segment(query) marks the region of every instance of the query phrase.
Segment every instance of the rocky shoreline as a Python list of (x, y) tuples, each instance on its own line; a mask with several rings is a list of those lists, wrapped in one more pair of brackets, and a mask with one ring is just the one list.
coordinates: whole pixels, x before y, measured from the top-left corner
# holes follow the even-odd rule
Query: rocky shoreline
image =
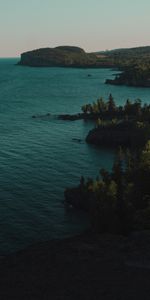
[(149, 88), (150, 86), (150, 68), (147, 67), (147, 69), (141, 69), (137, 67), (129, 67), (127, 68), (123, 68), (122, 70), (123, 72), (117, 75), (116, 75), (114, 79), (108, 79), (104, 82), (107, 84), (116, 85), (122, 85), (129, 86), (140, 87)]
[(150, 88), (150, 80), (149, 78), (142, 82), (136, 82), (138, 83), (134, 82), (135, 83), (129, 81), (128, 79), (123, 81), (124, 80), (120, 80), (120, 78), (117, 78), (113, 79), (107, 79), (105, 82), (105, 84), (116, 85), (118, 85), (122, 86), (122, 85), (126, 86), (141, 87)]
[(32, 118), (35, 119), (46, 119), (54, 117), (60, 120), (69, 121), (86, 120), (95, 120), (99, 117), (96, 115), (81, 113), (73, 114), (68, 114), (52, 115), (51, 113), (47, 113), (45, 114), (40, 114), (32, 115)]
[(86, 137), (85, 141), (90, 144), (93, 144), (99, 146), (105, 146), (114, 147), (122, 145), (123, 146), (134, 146), (138, 144), (143, 146), (146, 142), (148, 138), (149, 134), (149, 130), (146, 135), (146, 131), (144, 127), (142, 128), (135, 127), (135, 121), (131, 119), (132, 120), (125, 121), (121, 120), (122, 114), (118, 115), (118, 123), (114, 124), (109, 123), (111, 121), (111, 117), (113, 117), (113, 114), (109, 116), (107, 114), (102, 117), (104, 117), (104, 121), (109, 122), (107, 126), (103, 125), (97, 125), (97, 120), (102, 116), (99, 114), (88, 114), (86, 113), (68, 114), (52, 115), (51, 113), (47, 113), (43, 115), (38, 114), (36, 115), (32, 115), (32, 118), (35, 119), (46, 120), (50, 120), (51, 118), (55, 118), (59, 120), (70, 121), (75, 121), (79, 120), (90, 121), (94, 123), (95, 127), (91, 130), (89, 132)]
[(101, 127), (103, 126), (90, 130), (86, 138), (86, 142), (90, 144), (93, 144), (99, 146), (106, 146), (113, 147), (120, 146), (133, 147), (138, 145), (139, 146), (144, 146), (147, 140), (147, 134), (145, 134), (145, 129), (138, 128), (134, 128), (130, 122), (123, 122), (115, 126)]
[(64, 114), (58, 115), (58, 119), (68, 121), (66, 120), (70, 121), (83, 120), (97, 120), (97, 116), (98, 117), (95, 113), (95, 115), (83, 113), (79, 113), (75, 114)]

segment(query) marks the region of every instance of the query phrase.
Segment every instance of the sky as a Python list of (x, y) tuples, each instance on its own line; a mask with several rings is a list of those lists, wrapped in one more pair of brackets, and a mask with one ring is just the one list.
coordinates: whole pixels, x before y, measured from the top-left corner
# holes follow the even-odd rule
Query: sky
[(14, 57), (19, 56), (23, 52), (34, 49), (44, 47), (54, 47), (60, 45), (75, 45), (83, 48), (88, 52), (110, 49), (150, 45), (150, 0), (0, 0), (0, 57)]

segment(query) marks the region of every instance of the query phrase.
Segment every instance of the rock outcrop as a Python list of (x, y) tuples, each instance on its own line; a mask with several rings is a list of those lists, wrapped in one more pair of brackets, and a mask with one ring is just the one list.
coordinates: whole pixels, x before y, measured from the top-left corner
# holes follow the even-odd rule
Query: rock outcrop
[(137, 68), (133, 67), (134, 68), (129, 67), (131, 68), (128, 68), (123, 72), (116, 76), (115, 79), (108, 79), (104, 82), (107, 84), (118, 85), (122, 85), (140, 87), (150, 87), (150, 68), (147, 67), (147, 69)]
[(118, 146), (133, 146), (133, 147), (137, 145), (141, 146), (145, 145), (147, 139), (149, 134), (149, 131), (141, 128), (135, 128), (133, 124), (128, 122), (123, 122), (115, 126), (106, 127), (100, 126), (102, 127), (95, 128), (90, 131), (89, 132), (86, 138), (86, 142), (90, 144), (92, 144), (100, 146), (113, 146), (111, 147)]

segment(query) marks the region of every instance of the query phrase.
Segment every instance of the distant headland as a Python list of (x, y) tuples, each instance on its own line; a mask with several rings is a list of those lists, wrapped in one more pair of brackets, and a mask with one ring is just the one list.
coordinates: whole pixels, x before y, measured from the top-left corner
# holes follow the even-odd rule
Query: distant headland
[(105, 84), (121, 85), (135, 86), (146, 87), (150, 87), (150, 46), (141, 47), (124, 49), (118, 49), (107, 51), (102, 51), (91, 53), (85, 52), (82, 48), (74, 46), (59, 46), (54, 48), (43, 48), (30, 51), (21, 54), (21, 58), (18, 65), (34, 67), (57, 67), (92, 68), (115, 68), (123, 72), (117, 75), (116, 75), (115, 79), (106, 79)]
[(87, 53), (81, 48), (74, 46), (58, 46), (60, 47), (50, 48), (43, 48), (30, 51), (21, 54), (21, 58), (18, 64), (21, 65), (25, 66), (38, 67), (81, 67), (85, 68), (98, 67), (112, 67), (114, 66), (113, 62), (106, 57), (106, 60), (104, 55), (100, 55), (96, 53)]

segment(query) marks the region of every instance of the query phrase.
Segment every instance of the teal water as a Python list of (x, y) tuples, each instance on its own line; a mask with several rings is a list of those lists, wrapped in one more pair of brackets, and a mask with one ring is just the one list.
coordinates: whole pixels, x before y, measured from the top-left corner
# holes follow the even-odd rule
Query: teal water
[[(0, 255), (25, 247), (32, 243), (53, 238), (61, 238), (81, 231), (88, 226), (86, 216), (72, 211), (65, 211), (63, 203), (63, 193), (65, 188), (77, 184), (81, 175), (96, 177), (101, 167), (111, 169), (114, 153), (106, 149), (101, 149), (88, 145), (84, 141), (88, 130), (92, 127), (91, 123), (80, 121), (73, 122), (61, 121), (53, 117), (61, 113), (79, 113), (81, 105), (94, 101), (101, 96), (107, 97), (111, 91), (118, 104), (123, 104), (127, 98), (133, 99), (140, 98), (145, 102), (150, 102), (150, 89), (112, 86), (104, 84), (105, 79), (113, 77), (114, 71), (106, 69), (91, 69), (39, 68), (32, 68), (16, 66), (17, 59), (0, 59)], [(49, 112), (53, 115), (50, 119), (32, 119), (32, 114), (45, 114)], [(72, 139), (83, 139), (81, 144)], [(88, 77), (89, 72), (93, 77)]]

